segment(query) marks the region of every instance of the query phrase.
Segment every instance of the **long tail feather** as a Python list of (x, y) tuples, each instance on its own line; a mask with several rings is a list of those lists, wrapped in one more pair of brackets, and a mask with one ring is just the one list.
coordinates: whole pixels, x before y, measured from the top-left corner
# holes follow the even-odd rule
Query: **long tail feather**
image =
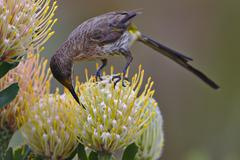
[(192, 60), (191, 58), (184, 55), (165, 46), (159, 43), (147, 36), (143, 35), (140, 36), (139, 41), (150, 47), (155, 50), (159, 52), (168, 57), (180, 65), (188, 70), (194, 74), (202, 80), (207, 84), (214, 89), (218, 89), (219, 87), (215, 82), (208, 78), (205, 74), (191, 66), (191, 65), (186, 62), (188, 62)]

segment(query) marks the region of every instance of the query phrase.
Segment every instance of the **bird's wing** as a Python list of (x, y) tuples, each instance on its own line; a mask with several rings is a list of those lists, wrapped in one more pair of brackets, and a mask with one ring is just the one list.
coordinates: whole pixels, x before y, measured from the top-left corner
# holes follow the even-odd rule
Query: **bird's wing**
[(137, 15), (137, 12), (131, 11), (127, 12), (115, 12), (109, 13), (105, 15), (102, 15), (97, 22), (94, 28), (91, 32), (90, 37), (91, 40), (99, 44), (99, 45), (103, 45), (117, 41), (127, 29), (130, 23), (129, 22), (131, 19)]
[(110, 43), (112, 43), (118, 40), (124, 32), (126, 30), (122, 29), (116, 30), (114, 28), (108, 27), (104, 27), (106, 28), (96, 29), (93, 31), (91, 36), (90, 39), (100, 45), (104, 45)]

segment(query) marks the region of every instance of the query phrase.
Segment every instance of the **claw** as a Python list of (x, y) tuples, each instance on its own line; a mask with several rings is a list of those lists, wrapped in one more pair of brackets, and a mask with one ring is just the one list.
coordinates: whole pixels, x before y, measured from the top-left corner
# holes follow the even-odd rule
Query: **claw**
[(124, 80), (122, 82), (122, 86), (125, 87), (126, 87)]
[[(119, 75), (115, 75), (112, 77), (112, 81), (114, 81), (114, 89), (115, 87), (120, 80), (121, 80), (121, 76)], [(118, 79), (115, 81), (113, 80)]]
[[(122, 79), (122, 76), (120, 75), (116, 75), (112, 77), (112, 81), (114, 81), (114, 89), (118, 82), (119, 83), (121, 80), (122, 80), (122, 85), (124, 87), (126, 87), (125, 82), (125, 80), (129, 81), (127, 77), (124, 77), (123, 80)], [(118, 79), (115, 81), (113, 80)]]
[(95, 77), (96, 81), (100, 80), (101, 82), (103, 79), (101, 75), (101, 71), (99, 70), (98, 70), (95, 75)]
[(128, 77), (124, 77), (123, 81), (122, 82), (122, 86), (125, 87), (126, 87), (125, 82), (125, 80), (129, 82), (129, 81)]
[(101, 81), (104, 79), (102, 78), (100, 73), (98, 71), (95, 76), (97, 82), (99, 78), (100, 82)]

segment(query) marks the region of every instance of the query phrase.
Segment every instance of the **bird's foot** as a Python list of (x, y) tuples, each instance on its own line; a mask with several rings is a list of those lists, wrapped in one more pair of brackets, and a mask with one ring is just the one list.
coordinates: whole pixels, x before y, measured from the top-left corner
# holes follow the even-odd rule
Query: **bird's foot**
[[(117, 84), (118, 83), (122, 80), (122, 86), (125, 87), (126, 87), (125, 82), (125, 80), (129, 82), (128, 78), (126, 77), (124, 77), (124, 79), (122, 75), (115, 75), (112, 77), (112, 81), (114, 81), (114, 89)], [(123, 78), (123, 80), (121, 79)]]
[(98, 80), (102, 81), (103, 79), (101, 76), (100, 72), (98, 72), (95, 74), (95, 78), (97, 82)]

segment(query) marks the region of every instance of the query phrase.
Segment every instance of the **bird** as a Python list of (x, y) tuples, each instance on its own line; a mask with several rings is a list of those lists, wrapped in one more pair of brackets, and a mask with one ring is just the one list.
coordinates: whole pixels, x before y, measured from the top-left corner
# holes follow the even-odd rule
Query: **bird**
[(121, 75), (116, 75), (112, 78), (118, 80), (115, 82), (119, 82), (121, 78), (127, 79), (126, 74), (127, 70), (133, 59), (133, 55), (130, 49), (134, 42), (140, 42), (169, 58), (198, 77), (204, 82), (214, 89), (218, 89), (220, 87), (214, 81), (209, 78), (203, 73), (188, 63), (193, 60), (193, 59), (183, 54), (164, 45), (141, 32), (132, 21), (134, 17), (140, 14), (141, 12), (134, 10), (128, 11), (112, 11), (89, 19), (85, 21), (72, 31), (68, 37), (56, 51), (56, 53), (51, 57), (50, 66), (51, 71), (56, 80), (60, 82), (65, 87), (68, 89), (78, 104), (81, 104), (85, 109), (85, 107), (79, 100), (79, 98), (74, 89), (73, 84), (73, 63), (89, 60), (100, 60), (102, 63), (97, 70), (95, 75), (97, 79), (102, 80), (101, 71), (107, 64), (109, 56), (120, 55), (126, 58), (126, 62)]

